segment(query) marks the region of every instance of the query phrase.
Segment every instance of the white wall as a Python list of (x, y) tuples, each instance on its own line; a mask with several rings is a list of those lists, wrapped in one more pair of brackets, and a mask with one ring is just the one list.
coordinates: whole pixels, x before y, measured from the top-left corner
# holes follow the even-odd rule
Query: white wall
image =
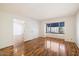
[(12, 20), (10, 16), (6, 14), (0, 13), (0, 48), (2, 48), (12, 45), (13, 38), (12, 33)]
[(39, 35), (39, 22), (35, 20), (28, 18), (27, 19), (25, 22), (25, 26), (24, 30), (25, 28), (24, 35), (25, 41), (33, 39), (38, 37)]
[(76, 16), (76, 43), (79, 49), (79, 11)]
[[(75, 30), (76, 21), (74, 20), (76, 20), (75, 16), (67, 16), (69, 17), (65, 17), (55, 18), (47, 19), (47, 20), (42, 22), (41, 25), (42, 23), (41, 28), (41, 36), (44, 36), (53, 37), (65, 39), (65, 41), (69, 41), (74, 42), (76, 38), (75, 35), (76, 28)], [(64, 21), (65, 22), (65, 26), (64, 31), (66, 33), (62, 34), (58, 34), (46, 33), (45, 32), (46, 28), (45, 30), (46, 25), (45, 27), (46, 22), (47, 23), (56, 22), (59, 22)]]
[(25, 29), (24, 27), (25, 31), (24, 29), (24, 35), (25, 41), (30, 40), (39, 36), (39, 30), (38, 23), (39, 25), (38, 21), (32, 19), (19, 16), (12, 14), (11, 14), (0, 12), (0, 48), (3, 48), (14, 44), (13, 33), (13, 19), (17, 19), (24, 20), (25, 24)]

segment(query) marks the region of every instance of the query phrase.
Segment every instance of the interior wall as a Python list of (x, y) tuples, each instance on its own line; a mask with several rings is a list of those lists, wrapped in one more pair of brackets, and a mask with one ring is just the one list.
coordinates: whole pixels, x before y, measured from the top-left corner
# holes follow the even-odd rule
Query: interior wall
[(13, 32), (13, 19), (17, 19), (24, 20), (25, 24), (24, 25), (24, 30), (25, 28), (24, 32), (23, 36), (24, 36), (25, 41), (30, 40), (39, 36), (39, 30), (38, 23), (39, 25), (38, 21), (37, 21), (33, 19), (27, 18), (20, 16), (19, 16), (12, 14), (1, 12), (0, 13), (0, 48), (2, 48), (13, 45), (15, 40), (14, 41)]
[(79, 10), (76, 16), (76, 43), (79, 49)]
[[(62, 38), (63, 39), (66, 41), (74, 42), (76, 38), (75, 34), (76, 28), (75, 30), (76, 20), (75, 22), (76, 19), (74, 15), (72, 16), (64, 17), (54, 18), (48, 19), (40, 23), (42, 24), (41, 27), (41, 36), (48, 37)], [(46, 33), (46, 23), (58, 22), (62, 22), (63, 20), (65, 23), (64, 34), (56, 34), (50, 33)]]
[(24, 33), (24, 37), (25, 41), (34, 39), (35, 38), (39, 37), (39, 22), (33, 19), (27, 18), (27, 20), (25, 20), (25, 28), (23, 29), (25, 29)]
[(2, 48), (12, 45), (13, 37), (12, 30), (13, 32), (12, 27), (12, 19), (9, 15), (2, 13), (0, 13), (0, 48)]

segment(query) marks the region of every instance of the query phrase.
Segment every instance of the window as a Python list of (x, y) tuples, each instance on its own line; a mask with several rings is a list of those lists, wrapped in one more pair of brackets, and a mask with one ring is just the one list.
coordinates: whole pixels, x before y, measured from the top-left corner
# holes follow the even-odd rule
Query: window
[(22, 35), (23, 33), (23, 26), (24, 22), (21, 20), (14, 19), (13, 22), (13, 35)]
[(51, 33), (60, 34), (64, 34), (64, 22), (58, 22), (54, 23), (50, 23), (46, 24), (46, 33)]

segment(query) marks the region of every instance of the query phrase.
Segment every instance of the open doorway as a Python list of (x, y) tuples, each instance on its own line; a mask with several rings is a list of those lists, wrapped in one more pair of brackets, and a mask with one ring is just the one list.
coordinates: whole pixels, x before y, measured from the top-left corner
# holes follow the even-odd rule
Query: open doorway
[[(23, 47), (24, 41), (24, 37), (23, 39), (24, 35), (23, 36), (24, 32), (24, 21), (22, 20), (14, 19), (13, 22), (13, 29), (14, 41), (14, 55), (22, 55), (23, 53), (23, 51), (24, 47), (23, 49), (24, 45)], [(20, 52), (20, 53), (19, 54), (19, 52)]]

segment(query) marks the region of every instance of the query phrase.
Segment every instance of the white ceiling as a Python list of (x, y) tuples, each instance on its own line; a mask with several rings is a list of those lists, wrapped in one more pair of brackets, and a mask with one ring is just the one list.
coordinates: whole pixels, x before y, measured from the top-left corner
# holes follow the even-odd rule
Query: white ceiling
[(0, 11), (7, 12), (13, 14), (20, 15), (21, 16), (28, 17), (39, 20), (45, 20), (45, 19), (58, 17), (67, 16), (75, 14), (77, 12), (79, 5), (79, 4), (75, 3), (76, 4), (72, 3), (28, 3), (24, 4), (25, 3), (21, 4), (0, 4)]

